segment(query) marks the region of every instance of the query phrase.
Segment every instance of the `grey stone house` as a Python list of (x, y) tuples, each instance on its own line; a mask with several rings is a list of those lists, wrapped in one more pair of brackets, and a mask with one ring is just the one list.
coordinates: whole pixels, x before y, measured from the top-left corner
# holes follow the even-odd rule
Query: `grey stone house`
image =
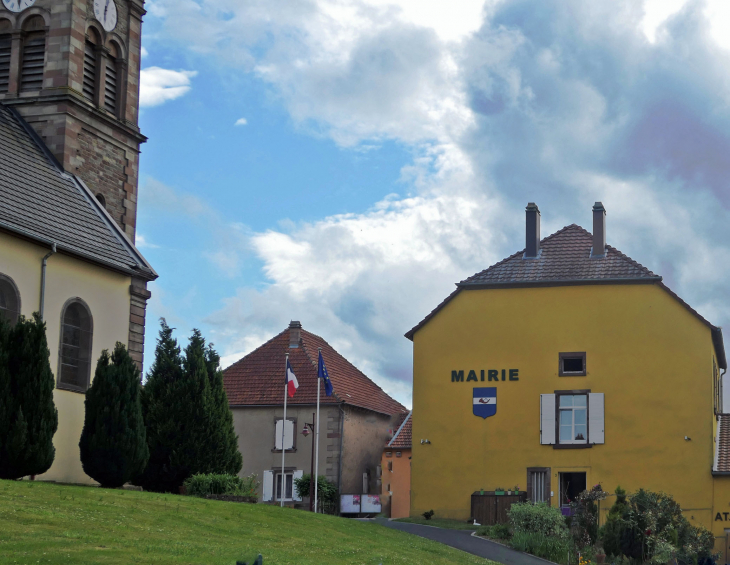
[[(316, 408), (318, 351), (320, 347), (333, 387), (333, 395), (327, 398), (322, 387), (320, 402), (319, 474), (338, 485), (340, 494), (380, 494), (379, 468), (383, 446), (390, 438), (397, 421), (407, 410), (337, 352), (322, 338), (304, 330), (299, 322), (291, 322), (289, 327), (224, 371), (224, 382), (243, 459), (242, 475), (257, 474), (261, 482), (260, 501), (270, 503), (280, 502), (282, 496), (288, 505), (308, 505), (308, 501), (297, 498), (292, 480), (310, 472), (314, 434), (305, 436), (301, 433), (307, 423), (313, 423)], [(282, 492), (281, 462), (285, 361), (285, 353), (300, 385), (294, 397), (288, 399), (284, 441), (286, 459)]]

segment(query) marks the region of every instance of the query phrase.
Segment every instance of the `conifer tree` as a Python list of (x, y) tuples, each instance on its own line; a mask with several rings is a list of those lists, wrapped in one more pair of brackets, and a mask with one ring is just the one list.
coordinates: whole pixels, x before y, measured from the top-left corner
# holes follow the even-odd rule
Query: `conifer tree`
[(176, 339), (172, 337), (172, 330), (163, 317), (155, 352), (155, 359), (144, 385), (142, 393), (142, 407), (150, 456), (145, 470), (135, 482), (147, 490), (163, 492), (175, 492), (186, 478), (178, 475), (177, 469), (171, 468), (172, 455), (175, 450), (180, 424), (175, 418), (180, 412), (178, 405), (182, 400), (176, 396), (176, 389), (183, 377), (181, 351)]
[(209, 344), (205, 352), (206, 362), (211, 391), (212, 404), (211, 409), (211, 446), (216, 446), (211, 473), (221, 473), (236, 474), (242, 469), (242, 457), (238, 447), (238, 437), (235, 433), (232, 415), (223, 383), (223, 374), (219, 367), (220, 357), (214, 349), (213, 344)]
[(53, 401), (54, 378), (50, 367), (45, 324), (36, 312), (31, 320), (21, 316), (11, 329), (5, 323), (0, 333), (1, 346), (0, 359), (0, 437), (0, 479), (14, 479), (43, 473), (49, 469), (55, 457), (55, 449), (52, 442), (58, 423), (57, 411)]
[(79, 445), (83, 470), (105, 488), (118, 488), (140, 474), (145, 469), (149, 454), (141, 408), (139, 371), (124, 345), (118, 341), (110, 358), (107, 350), (103, 351), (98, 361), (92, 386), (86, 391), (85, 408), (85, 421)]

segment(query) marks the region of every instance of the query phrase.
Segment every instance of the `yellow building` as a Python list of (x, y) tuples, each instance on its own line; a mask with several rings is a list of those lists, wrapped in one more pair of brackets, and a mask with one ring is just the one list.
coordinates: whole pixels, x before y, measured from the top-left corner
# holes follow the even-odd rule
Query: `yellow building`
[[(611, 493), (618, 485), (632, 492), (642, 487), (674, 495), (690, 521), (713, 530), (720, 545), (730, 524), (730, 477), (720, 476), (730, 468), (730, 416), (721, 416), (721, 380), (726, 364), (722, 333), (673, 293), (658, 276), (606, 243), (605, 210), (599, 202), (593, 207), (594, 235), (576, 225), (568, 226), (541, 241), (539, 208), (530, 202), (526, 212), (526, 249), (457, 284), (457, 289), (406, 336), (414, 342), (413, 408), (420, 416), (413, 424), (411, 516), (433, 509), (437, 517), (469, 519), (471, 496), (474, 491), (519, 488), (527, 491), (529, 499), (563, 507), (582, 490), (598, 483)], [(613, 499), (609, 498), (600, 508), (602, 522)]]

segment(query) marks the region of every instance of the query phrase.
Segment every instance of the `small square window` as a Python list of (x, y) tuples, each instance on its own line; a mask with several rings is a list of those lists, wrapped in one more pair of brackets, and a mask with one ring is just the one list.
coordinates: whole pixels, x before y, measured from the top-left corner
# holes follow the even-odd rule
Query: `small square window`
[(392, 457), (392, 452), (390, 451), (386, 451), (385, 454), (386, 457), (388, 458)]
[(402, 456), (402, 452), (398, 451), (396, 453), (396, 457), (400, 457)]
[(559, 376), (586, 376), (586, 352), (561, 352), (559, 355)]

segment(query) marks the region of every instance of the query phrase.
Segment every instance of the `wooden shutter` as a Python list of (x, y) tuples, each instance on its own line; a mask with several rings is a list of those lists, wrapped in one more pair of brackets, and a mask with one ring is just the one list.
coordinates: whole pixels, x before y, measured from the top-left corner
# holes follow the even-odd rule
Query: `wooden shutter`
[(10, 66), (11, 48), (11, 37), (8, 35), (0, 36), (0, 93), (4, 93), (8, 92)]
[(303, 476), (303, 470), (297, 470), (293, 472), (292, 483), (292, 493), (294, 501), (300, 501), (303, 499), (298, 494), (297, 490), (295, 486), (295, 481)]
[(45, 33), (28, 34), (24, 41), (21, 74), (21, 80), (20, 91), (41, 90), (43, 83), (44, 64), (45, 52)]
[[(284, 449), (293, 449), (294, 431), (294, 422), (287, 419), (284, 432)], [(277, 420), (275, 428), (275, 449), (280, 450), (282, 449), (282, 420)]]
[(267, 502), (272, 500), (273, 496), (273, 492), (274, 472), (270, 470), (265, 470), (263, 473), (263, 492), (262, 501)]
[(605, 444), (604, 423), (604, 393), (589, 393), (588, 412), (589, 412), (588, 431), (589, 436), (588, 443), (593, 444)]
[(83, 88), (83, 94), (86, 99), (92, 102), (95, 102), (95, 96), (97, 80), (97, 67), (96, 48), (90, 41), (85, 42), (84, 61)]
[(555, 406), (555, 394), (541, 394), (540, 431), (540, 444), (552, 445), (556, 444), (555, 437), (556, 421)]
[(117, 68), (116, 59), (110, 56), (106, 61), (105, 72), (104, 107), (110, 113), (116, 115), (117, 105)]

